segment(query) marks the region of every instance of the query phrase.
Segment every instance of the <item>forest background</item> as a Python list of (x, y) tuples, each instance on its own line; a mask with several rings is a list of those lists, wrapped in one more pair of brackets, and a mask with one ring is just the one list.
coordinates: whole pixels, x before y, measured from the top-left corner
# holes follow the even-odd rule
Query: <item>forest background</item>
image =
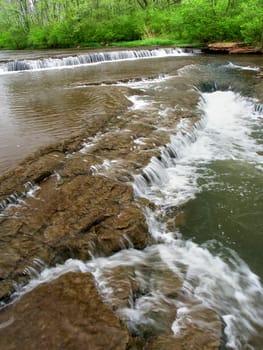
[(111, 1), (105, 0), (0, 0), (0, 48), (11, 49), (38, 48), (53, 48), (106, 45), (119, 44), (128, 46), (131, 41), (135, 46), (139, 40), (146, 44), (191, 44), (202, 45), (209, 42), (222, 41), (236, 41), (263, 47), (263, 0), (115, 0)]

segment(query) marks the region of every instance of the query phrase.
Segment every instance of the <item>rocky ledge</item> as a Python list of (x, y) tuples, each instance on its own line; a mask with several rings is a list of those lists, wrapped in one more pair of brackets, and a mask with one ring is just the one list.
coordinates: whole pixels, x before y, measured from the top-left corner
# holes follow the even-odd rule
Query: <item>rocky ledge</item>
[[(94, 256), (108, 256), (126, 247), (143, 249), (150, 241), (144, 215), (141, 208), (151, 204), (146, 201), (135, 200), (130, 182), (133, 174), (141, 170), (158, 151), (158, 147), (170, 141), (160, 128), (144, 121), (141, 112), (127, 111), (125, 120), (112, 113), (104, 105), (105, 115), (96, 116), (96, 121), (91, 117), (82, 134), (60, 143), (40, 150), (0, 179), (0, 248), (2, 253), (0, 257), (0, 298), (3, 303), (0, 315), (0, 348), (8, 350), (53, 349), (112, 349), (116, 350), (157, 349), (179, 349), (218, 350), (221, 344), (222, 322), (216, 312), (202, 305), (191, 296), (186, 301), (181, 281), (163, 271), (155, 271), (152, 279), (158, 282), (161, 275), (165, 280), (163, 293), (172, 300), (181, 300), (194, 306), (191, 316), (198, 321), (193, 322), (176, 337), (172, 333), (172, 323), (177, 313), (175, 302), (168, 303), (158, 316), (162, 323), (161, 332), (143, 327), (139, 335), (126, 327), (125, 317), (118, 311), (131, 303), (131, 297), (145, 293), (145, 288), (135, 281), (136, 271), (125, 267), (112, 271), (109, 282), (115, 295), (114, 302), (105, 301), (99, 293), (91, 273), (68, 273), (51, 282), (39, 286), (17, 299), (12, 299), (12, 293), (28, 283), (44, 266), (50, 267), (72, 258), (86, 261)], [(199, 116), (188, 114), (161, 121), (165, 127), (176, 124), (182, 117), (190, 117), (194, 122)], [(130, 101), (120, 95), (118, 113), (128, 108)], [(193, 91), (192, 103), (196, 104), (199, 96)], [(134, 143), (135, 138), (144, 141)]]
[(101, 349), (118, 350), (127, 349), (130, 343), (130, 337), (126, 327), (114, 314), (109, 307), (101, 299), (93, 282), (92, 275), (79, 273), (69, 273), (48, 284), (41, 285), (28, 294), (24, 295), (19, 302), (4, 310), (0, 315), (0, 321), (1, 325), (0, 332), (0, 348), (7, 350), (17, 349), (24, 350), (33, 350), (37, 349), (42, 350), (55, 350), (59, 349), (76, 350), (97, 350)]
[(0, 245), (2, 253), (0, 259), (0, 298), (7, 301), (17, 286), (25, 284), (32, 276), (32, 272), (38, 265), (38, 261), (42, 261), (45, 266), (53, 266), (59, 263), (63, 263), (69, 258), (88, 260), (94, 255), (109, 255), (130, 244), (138, 249), (143, 249), (148, 242), (148, 235), (144, 215), (134, 200), (132, 186), (95, 172), (102, 164), (102, 160), (97, 156), (79, 152), (66, 156), (56, 147), (47, 149), (45, 153), (13, 171), (12, 177), (6, 175), (2, 180), (0, 187), (0, 193), (14, 193), (1, 203), (7, 205), (0, 218), (0, 224), (1, 236)]
[[(140, 337), (132, 337), (124, 322), (101, 298), (94, 283), (92, 275), (88, 273), (74, 273), (70, 272), (47, 284), (41, 284), (30, 292), (22, 296), (18, 302), (2, 310), (0, 314), (0, 348), (7, 350), (47, 350), (55, 350), (59, 349), (72, 350), (99, 350), (103, 349), (112, 350), (137, 350), (141, 349), (154, 350), (170, 349), (219, 350), (222, 324), (214, 311), (197, 305), (191, 316), (193, 320), (198, 313), (198, 322), (189, 322), (189, 327), (185, 328), (179, 336), (174, 336), (169, 326), (172, 321), (176, 316), (176, 311), (169, 303), (163, 313), (162, 318), (166, 326), (161, 334), (153, 337), (148, 336), (146, 340)], [(118, 269), (116, 273), (121, 275), (115, 277), (121, 286), (114, 284), (114, 288), (118, 290), (119, 300), (123, 302), (128, 299), (127, 284), (128, 276)], [(148, 332), (145, 326), (144, 332)], [(120, 281), (120, 277), (125, 278)], [(133, 289), (137, 287), (134, 284)]]
[[(125, 95), (143, 93), (139, 90), (131, 90), (127, 88), (111, 89), (102, 87), (100, 91), (105, 104), (101, 106), (104, 113), (89, 117), (82, 132), (62, 142), (40, 149), (17, 167), (0, 178), (0, 248), (3, 253), (0, 258), (0, 300), (7, 301), (17, 286), (27, 283), (35, 266), (35, 262), (40, 260), (47, 266), (53, 266), (58, 263), (62, 263), (69, 258), (87, 260), (94, 255), (109, 255), (121, 249), (129, 244), (138, 249), (142, 249), (149, 243), (148, 231), (143, 212), (134, 198), (131, 183), (133, 174), (140, 171), (149, 161), (152, 156), (159, 154), (158, 147), (170, 141), (166, 133), (151, 123), (145, 123), (143, 112), (128, 110), (131, 103)], [(177, 123), (183, 115), (178, 115), (163, 121), (161, 126), (168, 127)], [(192, 104), (197, 103), (198, 95), (193, 91)], [(197, 116), (187, 115), (192, 121), (196, 120)], [(120, 119), (119, 114), (126, 115)], [(143, 141), (133, 142), (137, 139)]]
[(261, 54), (263, 53), (263, 49), (258, 47), (250, 46), (245, 45), (244, 43), (232, 42), (218, 42), (214, 43), (210, 43), (207, 47), (203, 49), (204, 52), (213, 53), (219, 53), (238, 54)]

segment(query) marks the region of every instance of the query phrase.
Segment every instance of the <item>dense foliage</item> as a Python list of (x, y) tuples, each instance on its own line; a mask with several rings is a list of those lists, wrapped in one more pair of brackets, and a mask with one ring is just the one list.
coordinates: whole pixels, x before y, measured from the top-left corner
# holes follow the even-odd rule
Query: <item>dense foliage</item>
[(263, 46), (263, 0), (257, 0), (112, 0), (0, 0), (0, 48), (26, 48), (71, 47), (81, 45), (93, 45), (153, 38), (160, 38), (191, 43), (195, 42), (204, 43), (211, 41), (225, 41), (234, 40)]

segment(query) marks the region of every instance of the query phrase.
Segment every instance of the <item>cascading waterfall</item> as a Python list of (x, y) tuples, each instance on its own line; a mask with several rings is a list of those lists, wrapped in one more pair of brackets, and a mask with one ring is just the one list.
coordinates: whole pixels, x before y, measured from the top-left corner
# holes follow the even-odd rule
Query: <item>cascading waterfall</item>
[(255, 107), (255, 112), (263, 113), (263, 104), (256, 104)]
[[(204, 118), (191, 130), (186, 118), (180, 123), (171, 138), (171, 142), (160, 150), (160, 157), (154, 157), (140, 175), (135, 175), (134, 190), (137, 197), (145, 197), (155, 204), (155, 209), (145, 209), (145, 214), (154, 243), (141, 252), (129, 247), (107, 258), (99, 257), (87, 262), (68, 260), (65, 264), (49, 269), (44, 269), (37, 278), (33, 278), (27, 286), (20, 290), (19, 294), (27, 292), (39, 284), (50, 281), (69, 271), (89, 271), (94, 275), (103, 296), (110, 303), (116, 298), (107, 273), (117, 267), (133, 267), (137, 282), (145, 292), (130, 299), (130, 306), (116, 310), (127, 322), (130, 328), (138, 332), (141, 325), (150, 325), (154, 330), (159, 328), (158, 320), (153, 317), (153, 312), (160, 313), (167, 311), (167, 305), (177, 308), (177, 316), (172, 325), (173, 332), (177, 336), (189, 321), (196, 322), (190, 314), (197, 305), (189, 303), (189, 299), (195, 298), (199, 304), (216, 310), (225, 322), (226, 348), (238, 350), (251, 349), (260, 350), (253, 342), (254, 337), (258, 338), (263, 326), (263, 309), (258, 305), (263, 305), (263, 289), (259, 279), (239, 257), (235, 252), (223, 247), (219, 243), (210, 242), (200, 245), (190, 240), (184, 240), (180, 231), (172, 232), (162, 219), (169, 208), (179, 207), (203, 189), (197, 182), (202, 177), (213, 177), (206, 169), (208, 164), (215, 161), (228, 160), (247, 162), (261, 171), (261, 146), (250, 135), (262, 118), (262, 110), (255, 106), (255, 101), (243, 97), (231, 91), (215, 91), (208, 93), (202, 93), (199, 106)], [(162, 287), (166, 282), (161, 272), (168, 271), (172, 279), (182, 280), (182, 289), (187, 298), (176, 300), (164, 293)], [(215, 245), (220, 246), (216, 254), (213, 249)]]
[[(260, 165), (260, 157), (258, 152), (262, 151), (262, 147), (249, 134), (251, 131), (250, 125), (256, 125), (261, 117), (261, 110), (255, 104), (253, 100), (246, 99), (231, 91), (217, 91), (210, 93), (203, 93), (199, 106), (203, 111), (204, 118), (194, 126), (194, 130), (189, 131), (189, 122), (184, 118), (179, 125), (175, 134), (171, 136), (171, 142), (161, 150), (161, 156), (159, 158), (153, 158), (148, 166), (143, 170), (143, 174), (135, 177), (135, 193), (140, 196), (145, 196), (149, 195), (151, 199), (159, 203), (161, 198), (162, 204), (171, 205), (169, 204), (180, 205), (181, 190), (184, 192), (182, 201), (189, 200), (195, 192), (200, 190), (196, 182), (203, 164), (216, 160), (232, 159), (239, 160), (243, 160)], [(155, 195), (154, 189), (163, 193), (163, 196)], [(189, 190), (188, 194), (184, 191)], [(185, 183), (186, 187), (182, 185)]]
[(39, 190), (39, 186), (37, 185), (32, 184), (31, 182), (28, 182), (24, 184), (25, 191), (18, 193), (14, 193), (5, 199), (1, 201), (0, 202), (0, 216), (4, 215), (5, 210), (6, 210), (12, 206), (16, 206), (20, 204), (24, 204), (25, 202), (24, 203), (25, 198), (34, 197), (36, 192)]
[[(167, 231), (164, 225), (160, 226), (158, 220), (168, 207), (179, 207), (203, 189), (198, 184), (198, 179), (204, 176), (211, 176), (209, 173), (205, 174), (207, 164), (214, 161), (230, 159), (247, 162), (251, 164), (260, 171), (262, 163), (260, 154), (262, 147), (250, 135), (254, 127), (256, 127), (262, 118), (261, 109), (255, 106), (254, 101), (246, 99), (231, 91), (217, 91), (210, 93), (203, 93), (200, 105), (204, 118), (196, 127), (194, 131), (190, 133), (185, 129), (187, 122), (182, 121), (175, 136), (171, 136), (171, 143), (161, 151), (161, 157), (152, 159), (141, 175), (136, 176), (134, 185), (136, 194), (149, 199), (157, 205), (157, 210), (146, 213), (150, 230), (156, 240), (165, 244), (159, 246), (163, 260), (178, 274), (178, 266), (187, 266), (187, 272), (183, 277), (185, 285), (206, 304), (217, 310), (222, 316), (226, 324), (225, 332), (228, 338), (227, 349), (255, 349), (249, 343), (251, 339), (263, 325), (263, 311), (256, 305), (262, 305), (263, 299), (263, 289), (257, 276), (251, 272), (248, 266), (232, 251), (228, 250), (229, 259), (225, 260), (219, 255), (215, 256), (210, 253), (207, 245), (199, 246), (193, 242), (180, 240), (180, 232), (174, 233)], [(176, 333), (182, 325), (182, 318), (173, 325)], [(183, 273), (179, 267), (179, 276)]]
[(46, 58), (34, 60), (17, 60), (4, 63), (0, 65), (0, 73), (13, 72), (31, 70), (51, 69), (58, 68), (73, 67), (85, 65), (96, 64), (106, 62), (125, 60), (130, 60), (148, 58), (156, 58), (172, 56), (183, 56), (192, 55), (198, 52), (198, 50), (186, 50), (178, 48), (165, 48), (161, 49), (157, 49), (147, 50), (149, 49), (139, 50), (111, 51), (87, 53), (74, 56), (51, 58)]

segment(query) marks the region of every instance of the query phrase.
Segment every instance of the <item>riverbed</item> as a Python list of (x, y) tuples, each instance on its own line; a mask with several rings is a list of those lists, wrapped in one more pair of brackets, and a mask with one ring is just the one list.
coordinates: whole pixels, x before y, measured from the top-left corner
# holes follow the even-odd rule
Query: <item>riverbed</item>
[[(119, 251), (106, 257), (96, 252), (91, 260), (76, 260), (73, 254), (67, 262), (59, 261), (60, 265), (49, 266), (43, 259), (33, 275), (16, 293), (28, 293), (44, 281), (49, 282), (69, 271), (90, 272), (96, 280), (99, 292), (125, 322), (131, 333), (146, 339), (162, 334), (164, 320), (163, 312), (168, 314), (167, 305), (177, 311), (168, 327), (175, 336), (180, 336), (189, 325), (201, 323), (195, 317), (194, 304), (211, 309), (224, 321), (223, 349), (261, 349), (263, 324), (262, 252), (263, 242), (263, 177), (263, 131), (262, 127), (263, 105), (263, 82), (258, 76), (263, 57), (255, 55), (232, 56), (226, 55), (204, 55), (197, 51), (161, 50), (154, 53), (131, 51), (129, 56), (112, 51), (93, 56), (93, 62), (75, 59), (90, 53), (82, 52), (45, 52), (11, 53), (0, 53), (0, 80), (0, 170), (3, 174), (14, 174), (20, 162), (38, 149), (72, 138), (80, 138), (78, 150), (67, 150), (65, 157), (74, 157), (78, 152), (82, 156), (97, 157), (95, 163), (90, 165), (94, 176), (99, 175), (132, 187), (135, 200), (146, 221), (150, 238), (145, 248), (134, 247), (128, 235)], [(128, 275), (132, 268), (140, 293), (126, 306), (116, 303), (119, 291), (110, 284), (109, 274), (113, 281), (116, 265)], [(1, 198), (2, 215), (13, 217), (16, 205), (22, 205), (19, 196), (9, 194), (8, 200)], [(174, 299), (171, 290), (171, 274), (179, 280), (185, 297)], [(23, 202), (39, 194), (33, 183), (28, 192), (24, 190)], [(6, 68), (15, 59), (23, 62), (16, 70)], [(53, 176), (59, 181), (64, 175), (58, 166)], [(111, 122), (103, 128), (99, 123), (110, 118)], [(71, 61), (66, 59), (70, 53)], [(83, 162), (91, 161), (83, 158)]]

